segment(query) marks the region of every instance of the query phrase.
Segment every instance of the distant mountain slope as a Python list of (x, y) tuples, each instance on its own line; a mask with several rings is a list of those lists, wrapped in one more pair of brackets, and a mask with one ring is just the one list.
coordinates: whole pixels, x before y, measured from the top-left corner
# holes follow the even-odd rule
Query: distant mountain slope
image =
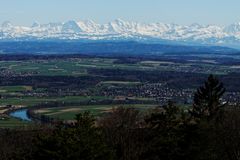
[(72, 41), (19, 41), (17, 42), (0, 42), (0, 53), (5, 54), (75, 54), (98, 55), (109, 55), (113, 56), (115, 55), (121, 56), (128, 55), (126, 56), (135, 55), (144, 55), (149, 56), (153, 55), (157, 56), (160, 55), (169, 55), (173, 54), (178, 55), (191, 55), (189, 54), (198, 55), (209, 55), (207, 56), (213, 55), (217, 56), (224, 55), (234, 55), (238, 54), (238, 50), (233, 49), (225, 47), (197, 46), (172, 45), (164, 44), (143, 43), (128, 41), (130, 42), (122, 41), (115, 42), (109, 41), (102, 42), (90, 41), (86, 42)]
[(172, 42), (177, 43), (188, 45), (206, 45), (225, 46), (237, 48), (240, 48), (240, 23), (232, 24), (228, 26), (222, 27), (215, 25), (202, 25), (198, 24), (186, 25), (171, 24), (159, 23), (150, 23), (150, 24), (134, 22), (127, 22), (120, 19), (115, 20), (106, 24), (98, 24), (90, 20), (84, 21), (71, 21), (60, 23), (56, 23), (40, 24), (35, 21), (31, 27), (17, 26), (13, 25), (8, 21), (3, 23), (0, 27), (0, 41), (12, 41), (21, 40), (23, 41), (42, 40), (109, 40), (113, 41), (120, 40), (132, 41), (145, 42), (154, 42), (156, 43), (165, 41), (164, 43)]

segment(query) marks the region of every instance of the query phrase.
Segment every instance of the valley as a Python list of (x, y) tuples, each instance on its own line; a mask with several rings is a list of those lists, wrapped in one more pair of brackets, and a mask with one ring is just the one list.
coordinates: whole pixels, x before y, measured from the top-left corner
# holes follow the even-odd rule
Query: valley
[(211, 58), (205, 57), (196, 59), (190, 56), (184, 58), (178, 57), (168, 57), (164, 56), (154, 59), (150, 57), (109, 57), (78, 55), (34, 55), (30, 56), (6, 55), (2, 55), (0, 63), (0, 90), (1, 100), (0, 98), (1, 114), (0, 127), (11, 126), (14, 122), (14, 126), (31, 125), (33, 122), (22, 121), (8, 115), (18, 107), (28, 108), (27, 114), (36, 121), (48, 122), (54, 122), (58, 120), (71, 121), (77, 113), (84, 111), (90, 111), (97, 117), (108, 112), (113, 108), (121, 107), (132, 108), (136, 108), (143, 111), (165, 104), (169, 101), (173, 101), (184, 107), (190, 106), (192, 102), (193, 94), (199, 86), (209, 74), (215, 74), (224, 82), (227, 92), (224, 97), (224, 101), (228, 101), (231, 104), (239, 104), (240, 94), (236, 79), (240, 77), (240, 72), (238, 68), (240, 64), (237, 59), (228, 58), (224, 59)]

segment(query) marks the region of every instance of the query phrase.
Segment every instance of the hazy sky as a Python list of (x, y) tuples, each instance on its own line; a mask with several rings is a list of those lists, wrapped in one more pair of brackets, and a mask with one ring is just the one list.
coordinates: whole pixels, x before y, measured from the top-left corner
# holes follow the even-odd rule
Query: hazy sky
[(125, 20), (130, 20), (142, 22), (163, 22), (168, 23), (189, 24), (197, 22), (203, 24), (215, 24), (224, 25), (240, 21), (240, 0), (0, 0), (0, 23), (7, 20), (17, 25), (30, 25), (35, 21), (42, 23), (63, 21), (70, 20), (80, 20), (91, 19), (99, 23), (105, 23), (118, 18)]

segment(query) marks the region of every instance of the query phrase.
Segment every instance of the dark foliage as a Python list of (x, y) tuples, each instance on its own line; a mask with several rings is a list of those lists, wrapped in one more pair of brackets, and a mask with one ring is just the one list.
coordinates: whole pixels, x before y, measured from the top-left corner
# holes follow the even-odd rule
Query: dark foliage
[(117, 159), (124, 160), (132, 160), (132, 159), (136, 160), (140, 159), (140, 157), (145, 147), (144, 142), (144, 131), (145, 130), (141, 129), (140, 115), (139, 111), (130, 108), (126, 108), (120, 107), (121, 108), (116, 108), (109, 114), (102, 118), (98, 121), (98, 125), (103, 131), (103, 133), (107, 142), (114, 150), (116, 154)]
[(194, 97), (194, 101), (192, 111), (190, 111), (191, 115), (195, 118), (206, 118), (210, 119), (217, 115), (220, 109), (224, 106), (221, 102), (221, 98), (223, 95), (225, 91), (225, 88), (224, 88), (222, 83), (215, 77), (212, 75), (210, 75), (204, 86), (199, 88), (195, 94)]
[(104, 142), (103, 138), (100, 131), (94, 127), (94, 118), (87, 112), (82, 114), (78, 114), (76, 118), (77, 122), (70, 125), (64, 125), (57, 128), (52, 133), (48, 135), (44, 134), (39, 136), (36, 143), (38, 149), (34, 156), (35, 158), (40, 160), (45, 159), (45, 160), (49, 159), (50, 160), (54, 159), (59, 160), (73, 160), (71, 159), (80, 160), (94, 160), (96, 159), (101, 160), (105, 160), (112, 159), (113, 155), (111, 151)]

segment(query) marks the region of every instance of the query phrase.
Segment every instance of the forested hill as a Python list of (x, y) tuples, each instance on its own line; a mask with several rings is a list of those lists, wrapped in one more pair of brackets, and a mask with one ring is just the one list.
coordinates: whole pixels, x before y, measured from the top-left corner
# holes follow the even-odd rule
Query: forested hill
[(206, 55), (206, 54), (214, 56), (215, 55), (236, 55), (239, 51), (231, 48), (215, 46), (189, 46), (169, 44), (140, 43), (131, 41), (129, 42), (125, 41), (125, 42), (121, 41), (117, 42), (107, 41), (93, 41), (89, 42), (71, 41), (10, 41), (6, 42), (0, 42), (0, 53), (3, 54), (74, 54), (103, 55), (156, 55), (154, 56), (162, 55), (169, 55), (173, 54), (182, 55)]

